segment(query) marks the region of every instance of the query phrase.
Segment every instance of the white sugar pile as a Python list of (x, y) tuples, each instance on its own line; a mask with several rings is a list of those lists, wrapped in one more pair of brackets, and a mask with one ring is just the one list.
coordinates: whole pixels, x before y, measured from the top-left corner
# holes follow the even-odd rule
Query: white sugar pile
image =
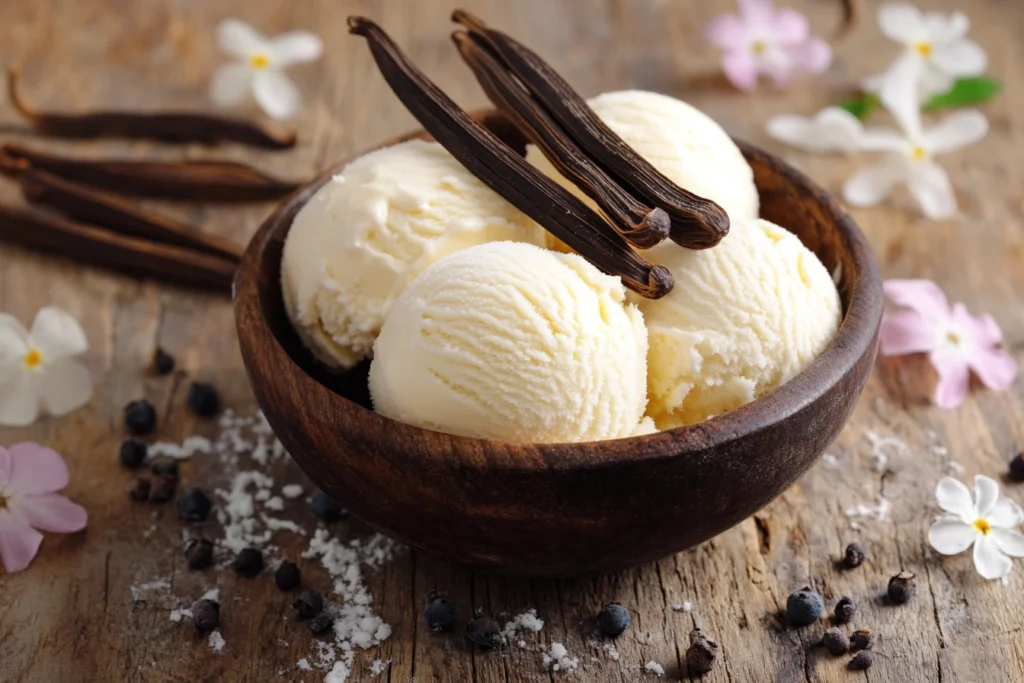
[(391, 659), (384, 661), (378, 658), (371, 663), (370, 667), (370, 671), (373, 676), (377, 676), (384, 672), (391, 663)]
[(550, 651), (542, 653), (542, 662), (545, 668), (549, 669), (554, 672), (568, 672), (575, 671), (580, 661), (576, 658), (571, 658), (564, 645), (556, 642), (551, 644)]
[(219, 630), (213, 630), (209, 636), (209, 644), (213, 652), (218, 654), (222, 652), (226, 644), (226, 642)]
[(887, 520), (892, 507), (891, 502), (883, 497), (879, 496), (877, 504), (872, 506), (866, 505), (859, 503), (845, 510), (845, 514), (851, 521), (851, 527), (855, 529), (859, 528), (859, 524), (858, 520), (866, 518), (882, 522)]
[(530, 609), (515, 616), (509, 621), (505, 625), (501, 633), (502, 642), (507, 644), (514, 642), (521, 648), (526, 647), (526, 641), (518, 637), (521, 631), (539, 632), (544, 626), (544, 621), (538, 618), (536, 609)]
[(881, 472), (886, 469), (890, 457), (900, 454), (906, 451), (907, 447), (905, 443), (898, 438), (890, 437), (882, 437), (872, 431), (867, 431), (866, 436), (871, 445), (872, 453), (872, 469), (877, 472)]
[(681, 612), (688, 613), (692, 611), (692, 603), (689, 601), (685, 601), (682, 603), (676, 603), (671, 606), (672, 610), (676, 612)]
[(644, 670), (648, 672), (653, 673), (660, 677), (665, 674), (665, 670), (662, 665), (652, 660), (645, 663)]

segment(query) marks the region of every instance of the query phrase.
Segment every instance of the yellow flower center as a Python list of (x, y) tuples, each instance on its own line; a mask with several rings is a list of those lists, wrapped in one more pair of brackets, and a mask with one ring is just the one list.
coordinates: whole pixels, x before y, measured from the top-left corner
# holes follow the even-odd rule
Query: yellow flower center
[(927, 156), (927, 151), (923, 147), (919, 146), (914, 146), (911, 151), (911, 156), (914, 161), (920, 161), (924, 160)]
[(757, 40), (759, 41), (754, 41), (751, 45), (751, 49), (754, 54), (759, 55), (763, 54), (766, 50), (767, 46), (764, 41)]
[(23, 362), (26, 368), (30, 370), (38, 368), (42, 362), (42, 356), (39, 350), (32, 347), (25, 355), (23, 358)]
[(926, 59), (930, 58), (933, 52), (933, 48), (931, 44), (927, 42), (919, 42), (915, 44), (914, 49), (921, 58)]
[(978, 518), (973, 525), (976, 530), (983, 535), (987, 535), (991, 532), (991, 527), (990, 523), (986, 520), (982, 518)]
[(961, 341), (960, 336), (955, 332), (947, 332), (946, 338), (951, 344), (955, 345), (959, 345)]
[(250, 56), (250, 64), (254, 69), (259, 70), (266, 69), (269, 65), (269, 57), (263, 53), (256, 53)]

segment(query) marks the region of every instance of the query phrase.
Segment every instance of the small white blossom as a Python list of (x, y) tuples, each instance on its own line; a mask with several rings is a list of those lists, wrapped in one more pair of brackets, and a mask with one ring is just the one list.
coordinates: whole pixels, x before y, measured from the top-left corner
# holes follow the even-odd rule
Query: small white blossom
[(938, 518), (927, 533), (929, 542), (940, 554), (953, 555), (963, 552), (973, 545), (973, 557), (975, 568), (982, 577), (992, 580), (1006, 577), (1012, 568), (1011, 557), (1024, 557), (1024, 535), (1012, 529), (1024, 522), (1024, 510), (1012, 500), (999, 498), (999, 487), (997, 481), (980, 474), (975, 479), (975, 491), (974, 500), (965, 485), (952, 477), (942, 478), (935, 489), (939, 506), (947, 513)]
[(778, 140), (805, 150), (823, 152), (854, 152), (859, 146), (864, 133), (864, 126), (857, 117), (841, 107), (832, 106), (821, 110), (813, 117), (804, 117), (796, 115), (779, 115), (769, 119), (766, 128), (769, 135)]
[(15, 317), (0, 312), (0, 426), (29, 426), (38, 419), (41, 409), (55, 416), (64, 415), (86, 404), (92, 396), (92, 384), (88, 369), (71, 358), (85, 352), (89, 346), (84, 333), (76, 320), (65, 311), (48, 306), (37, 313), (30, 332), (26, 330)]
[(261, 108), (274, 119), (287, 119), (297, 111), (301, 99), (298, 89), (284, 73), (284, 69), (294, 64), (315, 61), (322, 54), (322, 41), (316, 36), (306, 31), (293, 31), (268, 39), (244, 22), (234, 19), (221, 21), (217, 30), (219, 48), (238, 61), (221, 66), (214, 74), (210, 90), (211, 97), (219, 106), (229, 106), (241, 102), (250, 91)]

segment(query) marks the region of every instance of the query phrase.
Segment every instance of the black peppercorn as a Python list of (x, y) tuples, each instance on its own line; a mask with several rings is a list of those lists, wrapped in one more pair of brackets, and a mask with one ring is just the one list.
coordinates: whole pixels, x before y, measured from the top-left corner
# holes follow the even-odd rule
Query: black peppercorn
[(849, 622), (853, 617), (856, 612), (856, 603), (849, 597), (843, 596), (836, 605), (834, 611), (835, 622), (844, 624)]
[(848, 545), (845, 550), (843, 561), (845, 567), (850, 568), (855, 568), (860, 566), (866, 560), (866, 549), (862, 544), (854, 542)]
[(151, 471), (153, 475), (177, 478), (179, 475), (179, 464), (177, 460), (171, 459), (161, 459), (154, 462), (151, 466)]
[(177, 477), (157, 476), (154, 480), (149, 492), (149, 501), (155, 503), (163, 503), (173, 499), (177, 489), (178, 481)]
[(703, 675), (711, 670), (715, 662), (718, 651), (718, 646), (717, 642), (705, 636), (700, 629), (696, 628), (689, 635), (690, 645), (686, 652), (687, 671), (689, 675)]
[(196, 629), (199, 633), (207, 633), (216, 629), (219, 625), (219, 620), (220, 606), (218, 602), (207, 599), (202, 599), (195, 602), (192, 606), (192, 614)]
[(314, 494), (311, 505), (314, 515), (325, 522), (330, 523), (338, 521), (346, 517), (348, 513), (332, 498), (322, 491), (318, 491)]
[(200, 570), (210, 567), (213, 563), (213, 543), (206, 538), (192, 539), (187, 546), (185, 551), (188, 567), (193, 570)]
[(307, 589), (302, 591), (294, 602), (293, 607), (296, 611), (296, 618), (302, 620), (310, 619), (316, 616), (323, 610), (324, 602), (322, 595), (316, 591), (311, 589)]
[(477, 612), (473, 619), (468, 622), (467, 627), (467, 637), (471, 642), (484, 649), (492, 649), (501, 645), (501, 628), (497, 622), (489, 617)]
[(131, 469), (135, 469), (141, 466), (145, 460), (147, 455), (147, 446), (138, 440), (129, 438), (122, 443), (119, 450), (119, 458), (122, 465), (127, 468)]
[(173, 371), (176, 363), (174, 356), (168, 353), (163, 349), (159, 347), (154, 351), (153, 362), (153, 366), (154, 370), (157, 375), (167, 375)]
[(154, 407), (147, 401), (143, 399), (128, 403), (124, 410), (124, 420), (127, 430), (132, 434), (136, 436), (142, 436), (151, 434), (155, 431), (157, 419), (157, 415)]
[(330, 630), (333, 625), (333, 619), (326, 611), (322, 611), (309, 621), (308, 628), (315, 635), (320, 635), (325, 633)]
[(1009, 472), (1011, 479), (1017, 482), (1024, 482), (1024, 453), (1020, 453), (1016, 457), (1012, 459), (1009, 465)]
[(850, 639), (839, 629), (834, 627), (827, 630), (824, 634), (822, 639), (822, 643), (830, 653), (837, 656), (848, 652), (850, 648)]
[(234, 571), (243, 577), (250, 578), (254, 577), (260, 573), (264, 566), (264, 562), (262, 552), (256, 548), (248, 547), (241, 550), (236, 556), (232, 562), (231, 566)]
[(857, 653), (851, 660), (848, 665), (849, 670), (862, 671), (868, 669), (873, 665), (874, 659), (874, 654), (866, 650)]
[(426, 607), (424, 613), (428, 626), (432, 632), (447, 632), (451, 631), (455, 628), (457, 615), (454, 603), (448, 599), (445, 594), (431, 593)]
[(903, 571), (890, 579), (887, 591), (889, 599), (896, 604), (903, 604), (907, 602), (916, 595), (917, 591), (915, 576), (913, 573)]
[(605, 605), (600, 611), (597, 616), (597, 624), (599, 632), (606, 637), (615, 638), (622, 634), (631, 622), (631, 616), (629, 612), (624, 606), (617, 602), (612, 602)]
[(274, 578), (276, 587), (283, 591), (290, 590), (297, 587), (300, 583), (301, 579), (301, 572), (299, 568), (295, 563), (285, 560), (276, 569)]
[(151, 482), (148, 478), (138, 477), (130, 482), (127, 488), (127, 493), (132, 500), (139, 502), (147, 500), (150, 494), (151, 488)]
[(791, 624), (798, 626), (806, 626), (820, 619), (824, 611), (824, 603), (821, 595), (814, 591), (809, 587), (805, 587), (790, 594), (787, 600), (786, 615)]
[(851, 649), (856, 650), (868, 650), (873, 648), (875, 637), (871, 630), (867, 628), (857, 629), (850, 637)]
[(200, 488), (193, 488), (178, 500), (178, 506), (179, 521), (184, 524), (204, 522), (207, 518), (212, 508), (212, 503), (206, 494)]
[(220, 411), (221, 405), (221, 399), (218, 391), (212, 384), (206, 383), (194, 382), (190, 387), (187, 399), (187, 403), (190, 409), (196, 414), (201, 417), (213, 417)]

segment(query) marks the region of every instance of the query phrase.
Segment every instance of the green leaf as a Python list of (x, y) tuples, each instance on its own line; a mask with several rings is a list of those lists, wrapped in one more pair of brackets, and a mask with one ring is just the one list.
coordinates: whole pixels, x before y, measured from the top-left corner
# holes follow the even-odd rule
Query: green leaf
[(852, 114), (862, 121), (867, 119), (871, 112), (880, 106), (880, 100), (873, 93), (863, 93), (855, 99), (839, 103), (837, 106), (844, 109)]
[(924, 109), (930, 111), (961, 106), (981, 104), (993, 98), (1001, 89), (1001, 84), (993, 79), (982, 76), (957, 79), (953, 87), (950, 91), (933, 97), (925, 104)]

